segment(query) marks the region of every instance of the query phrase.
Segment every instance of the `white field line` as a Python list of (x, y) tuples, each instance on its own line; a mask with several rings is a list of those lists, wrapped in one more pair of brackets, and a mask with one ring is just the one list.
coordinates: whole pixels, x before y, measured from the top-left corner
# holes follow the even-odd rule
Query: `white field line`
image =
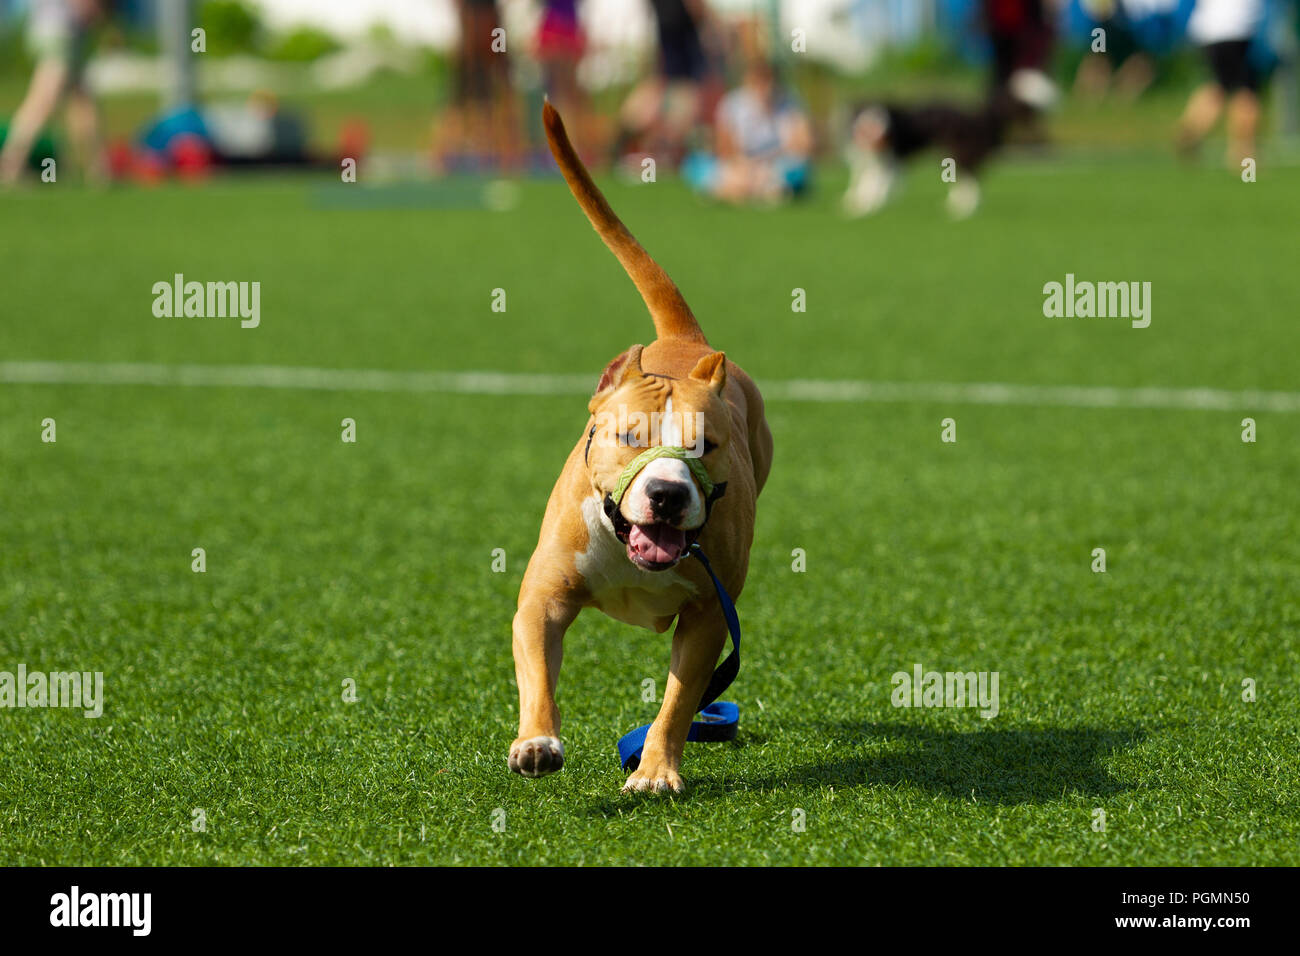
[[(597, 375), (522, 374), (502, 372), (412, 372), (268, 366), (55, 362), (0, 362), (0, 384), (111, 385), (185, 387), (219, 387), (353, 391), (505, 395), (589, 395)], [(1222, 390), (1210, 388), (1122, 388), (1102, 386), (1055, 386), (990, 383), (879, 382), (855, 380), (796, 379), (763, 382), (761, 388), (768, 401), (835, 403), (937, 403), (1104, 408), (1273, 412), (1300, 413), (1300, 392)]]

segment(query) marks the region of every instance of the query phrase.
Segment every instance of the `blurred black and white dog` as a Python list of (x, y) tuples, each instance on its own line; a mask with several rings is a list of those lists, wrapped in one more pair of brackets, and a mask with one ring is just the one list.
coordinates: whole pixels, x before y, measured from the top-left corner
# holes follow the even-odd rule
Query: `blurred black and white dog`
[(1001, 146), (1010, 123), (1049, 107), (1057, 97), (1054, 83), (1040, 71), (1021, 70), (1012, 75), (1005, 88), (994, 94), (983, 108), (975, 109), (940, 100), (909, 106), (877, 102), (858, 106), (851, 115), (846, 153), (850, 169), (850, 182), (841, 204), (850, 216), (864, 216), (878, 211), (894, 194), (902, 165), (921, 152), (935, 149), (952, 162), (953, 181), (947, 197), (947, 209), (954, 218), (968, 218), (978, 207), (981, 195), (979, 176), (983, 165)]

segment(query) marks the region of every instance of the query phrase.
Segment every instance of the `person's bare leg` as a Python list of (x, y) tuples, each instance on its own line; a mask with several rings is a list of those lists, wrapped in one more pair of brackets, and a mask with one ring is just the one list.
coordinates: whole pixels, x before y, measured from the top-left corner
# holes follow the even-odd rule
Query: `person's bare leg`
[(665, 162), (675, 166), (679, 163), (686, 151), (687, 140), (699, 116), (700, 91), (697, 82), (686, 80), (675, 80), (664, 85), (662, 107), (650, 138), (654, 152)]
[(1117, 71), (1115, 78), (1116, 89), (1124, 101), (1132, 102), (1138, 99), (1148, 90), (1155, 79), (1155, 68), (1150, 58), (1141, 52), (1130, 56)]
[(1224, 96), (1223, 91), (1216, 83), (1207, 83), (1196, 89), (1190, 97), (1181, 119), (1179, 139), (1180, 147), (1186, 150), (1193, 149), (1203, 141), (1218, 120), (1223, 108)]
[(1234, 169), (1239, 167), (1244, 158), (1255, 158), (1256, 146), (1256, 137), (1259, 123), (1260, 109), (1257, 95), (1249, 89), (1241, 89), (1233, 94), (1227, 105), (1228, 165)]
[(457, 103), (450, 103), (435, 120), (432, 137), (432, 151), (436, 164), (441, 168), (447, 164), (448, 160), (464, 150), (467, 137), (462, 107)]
[(718, 177), (713, 192), (714, 198), (733, 204), (743, 204), (767, 198), (770, 178), (767, 173), (767, 164), (740, 157), (721, 161)]
[(491, 87), (490, 111), (493, 117), (494, 148), (502, 169), (508, 172), (516, 172), (522, 165), (524, 153), (522, 126), (516, 98), (510, 80), (509, 67), (504, 54), (494, 54), (490, 75)]
[(493, 131), (496, 155), (503, 170), (509, 172), (516, 172), (522, 164), (523, 154), (519, 119), (511, 91), (508, 88), (494, 91), (490, 112), (493, 117)]
[(100, 132), (100, 121), (98, 107), (92, 95), (85, 88), (77, 86), (70, 90), (67, 109), (67, 122), (75, 159), (87, 181), (91, 183), (103, 183), (107, 178)]
[(572, 127), (577, 135), (576, 140), (584, 145), (579, 149), (589, 165), (595, 160), (597, 147), (586, 95), (578, 79), (578, 59), (568, 54), (561, 54), (552, 59), (548, 67), (552, 99), (565, 117), (572, 117)]
[(719, 163), (716, 180), (713, 185), (712, 192), (713, 197), (719, 200), (727, 202), (739, 202), (745, 200), (748, 181), (747, 171), (743, 162), (739, 160), (724, 160)]
[(46, 59), (38, 63), (23, 101), (13, 117), (0, 157), (0, 185), (12, 184), (19, 178), (35, 140), (50, 119), (62, 95), (68, 75), (67, 65), (57, 59)]
[(1111, 68), (1109, 60), (1105, 55), (1089, 53), (1082, 60), (1076, 74), (1073, 87), (1075, 95), (1088, 100), (1098, 101), (1104, 98), (1111, 80)]
[(641, 135), (655, 123), (660, 112), (666, 84), (659, 77), (652, 76), (640, 82), (625, 99), (620, 109), (619, 118), (621, 126), (631, 134)]
[(466, 138), (469, 152), (478, 160), (490, 160), (494, 144), (493, 115), (489, 107), (483, 100), (476, 98), (470, 101), (465, 112)]

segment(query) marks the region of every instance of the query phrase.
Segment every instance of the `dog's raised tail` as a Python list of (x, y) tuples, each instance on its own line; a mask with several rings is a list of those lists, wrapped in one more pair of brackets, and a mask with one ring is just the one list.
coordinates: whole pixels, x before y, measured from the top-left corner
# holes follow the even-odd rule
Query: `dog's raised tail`
[(568, 139), (561, 117), (548, 100), (543, 107), (543, 119), (550, 149), (573, 195), (600, 237), (620, 262), (640, 293), (653, 319), (657, 336), (662, 339), (691, 339), (705, 342), (705, 337), (696, 319), (674, 282), (634, 237), (614, 212), (594, 182)]

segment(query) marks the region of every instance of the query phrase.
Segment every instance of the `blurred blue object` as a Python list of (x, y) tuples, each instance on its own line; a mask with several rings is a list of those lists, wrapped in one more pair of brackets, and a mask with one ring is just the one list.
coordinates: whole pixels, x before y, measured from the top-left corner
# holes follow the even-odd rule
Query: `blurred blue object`
[(696, 191), (707, 194), (712, 193), (716, 186), (720, 175), (720, 163), (713, 154), (701, 151), (696, 151), (687, 155), (681, 163), (680, 172), (685, 181)]
[[(1186, 28), (1197, 0), (1116, 0), (1116, 20), (1133, 35), (1135, 41), (1143, 50), (1159, 55), (1165, 55), (1189, 43)], [(1266, 73), (1277, 64), (1278, 54), (1274, 47), (1277, 21), (1287, 21), (1292, 15), (1292, 0), (1266, 0), (1266, 14), (1258, 29), (1251, 48), (1251, 58), (1255, 67)], [(1066, 44), (1086, 47), (1091, 41), (1091, 32), (1101, 23), (1088, 9), (1092, 4), (1084, 0), (1071, 0), (1065, 10), (1062, 26), (1062, 39)]]
[[(1195, 5), (1195, 0), (1142, 0), (1136, 2), (1117, 0), (1114, 20), (1133, 35), (1134, 40), (1141, 49), (1154, 54), (1165, 54), (1171, 52), (1184, 40), (1188, 20)], [(1092, 31), (1102, 23), (1089, 8), (1097, 6), (1080, 0), (1071, 0), (1065, 12), (1061, 34), (1067, 44), (1087, 47), (1090, 43)]]
[(211, 146), (212, 139), (200, 111), (192, 107), (186, 107), (162, 115), (141, 134), (141, 142), (146, 148), (159, 152), (166, 152), (169, 145), (176, 137), (187, 134), (196, 135)]
[[(913, 17), (891, 17), (887, 20), (891, 43), (918, 38), (916, 33), (906, 31), (907, 26), (930, 28), (959, 57), (969, 63), (985, 63), (990, 56), (983, 23), (980, 0), (935, 0), (933, 25)], [(1167, 55), (1187, 43), (1186, 27), (1197, 0), (1115, 0), (1116, 18), (1142, 49), (1157, 55)], [(1259, 69), (1271, 69), (1277, 62), (1276, 37), (1287, 32), (1276, 27), (1279, 22), (1292, 23), (1294, 0), (1266, 0), (1268, 12), (1252, 46), (1252, 59)], [(1094, 5), (1084, 0), (1070, 0), (1061, 12), (1058, 36), (1061, 46), (1085, 47), (1091, 43), (1091, 33), (1100, 21), (1086, 8)], [(880, 8), (876, 0), (859, 0), (855, 6), (858, 11), (894, 10), (892, 3)]]
[(989, 60), (990, 52), (985, 32), (980, 0), (940, 0), (937, 12), (937, 29), (944, 42), (966, 62), (983, 64)]

